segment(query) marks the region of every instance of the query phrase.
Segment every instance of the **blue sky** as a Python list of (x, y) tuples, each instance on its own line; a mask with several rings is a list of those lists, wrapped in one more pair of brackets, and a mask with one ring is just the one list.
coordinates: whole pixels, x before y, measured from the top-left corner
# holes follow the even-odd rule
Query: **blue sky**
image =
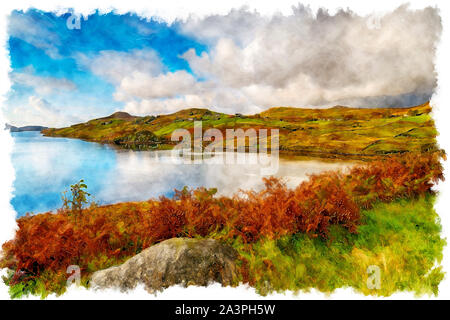
[(114, 85), (92, 72), (77, 61), (80, 54), (93, 57), (106, 50), (112, 50), (120, 52), (150, 48), (155, 51), (168, 71), (184, 70), (191, 73), (188, 62), (178, 56), (192, 48), (199, 54), (208, 49), (206, 45), (178, 32), (176, 24), (169, 26), (164, 22), (143, 19), (134, 14), (118, 15), (111, 13), (103, 15), (96, 13), (80, 19), (80, 28), (68, 29), (67, 20), (73, 14), (69, 13), (60, 16), (35, 10), (25, 11), (15, 11), (11, 13), (9, 28), (9, 47), (13, 80), (15, 74), (28, 74), (44, 81), (48, 78), (66, 79), (73, 83), (74, 88), (69, 90), (53, 90), (47, 94), (38, 94), (35, 87), (28, 82), (14, 81), (8, 99), (8, 111), (19, 105), (26, 105), (30, 96), (38, 96), (52, 106), (56, 105), (71, 109), (75, 116), (87, 120), (81, 115), (86, 112), (90, 117), (107, 115), (123, 107), (124, 103), (113, 99)]
[(12, 86), (4, 106), (7, 121), (14, 125), (44, 125), (54, 127), (65, 126), (110, 114), (120, 110), (136, 115), (165, 114), (192, 107), (202, 107), (226, 113), (255, 113), (274, 106), (315, 107), (321, 108), (341, 104), (357, 107), (402, 107), (420, 104), (430, 99), (436, 86), (436, 74), (433, 61), (442, 26), (436, 9), (410, 10), (406, 5), (375, 19), (369, 16), (361, 17), (347, 11), (339, 11), (333, 16), (324, 11), (317, 13), (300, 5), (294, 8), (291, 15), (263, 16), (256, 12), (237, 8), (224, 15), (211, 15), (200, 18), (192, 17), (169, 24), (158, 18), (143, 18), (134, 14), (96, 13), (80, 18), (79, 28), (67, 22), (74, 16), (69, 12), (62, 15), (34, 10), (12, 12), (8, 21), (9, 45)]

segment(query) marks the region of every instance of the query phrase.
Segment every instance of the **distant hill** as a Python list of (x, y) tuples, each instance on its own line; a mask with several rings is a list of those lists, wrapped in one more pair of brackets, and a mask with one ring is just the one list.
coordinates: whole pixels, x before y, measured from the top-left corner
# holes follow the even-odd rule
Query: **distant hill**
[(113, 119), (111, 118), (118, 119), (130, 119), (135, 118), (137, 117), (133, 116), (126, 112), (118, 111), (106, 117), (100, 118), (98, 119)]
[[(408, 108), (379, 108), (367, 109), (338, 106), (325, 109), (311, 109), (288, 107), (275, 107), (255, 115), (229, 114), (215, 112), (207, 109), (193, 108), (182, 110), (169, 115), (147, 116), (133, 116), (125, 112), (117, 112), (109, 116), (74, 125), (64, 128), (43, 130), (43, 135), (77, 138), (89, 141), (114, 144), (120, 147), (141, 150), (154, 150), (171, 149), (177, 143), (170, 140), (173, 131), (181, 128), (193, 131), (194, 121), (202, 121), (203, 131), (212, 128), (220, 130), (225, 138), (226, 129), (279, 129), (280, 153), (286, 153), (313, 157), (354, 158), (358, 159), (412, 151), (419, 152), (436, 150), (436, 131), (433, 120), (430, 116), (431, 108), (428, 103), (419, 106)], [(226, 141), (220, 140), (213, 140), (219, 147)]]
[(11, 132), (15, 132), (34, 131), (41, 131), (45, 129), (48, 129), (48, 127), (40, 126), (26, 126), (18, 127), (7, 124), (5, 126), (5, 130), (10, 130)]

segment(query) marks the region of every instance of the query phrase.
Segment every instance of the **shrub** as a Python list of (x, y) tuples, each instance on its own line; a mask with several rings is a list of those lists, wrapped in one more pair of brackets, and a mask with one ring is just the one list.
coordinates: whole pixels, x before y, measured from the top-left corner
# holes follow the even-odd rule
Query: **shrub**
[(443, 179), (443, 169), (440, 161), (442, 153), (408, 154), (400, 156), (390, 157), (388, 159), (376, 161), (364, 166), (355, 166), (344, 178), (347, 192), (352, 195), (356, 202), (363, 208), (370, 208), (375, 201), (381, 201), (385, 202), (404, 197), (413, 197), (430, 191), (434, 184)]
[(80, 180), (79, 182), (75, 184), (70, 186), (71, 196), (69, 199), (67, 196), (67, 191), (63, 192), (62, 198), (63, 204), (63, 210), (68, 214), (73, 216), (76, 221), (81, 214), (84, 206), (89, 203), (89, 199), (90, 194), (86, 190), (87, 186), (84, 182), (84, 180)]

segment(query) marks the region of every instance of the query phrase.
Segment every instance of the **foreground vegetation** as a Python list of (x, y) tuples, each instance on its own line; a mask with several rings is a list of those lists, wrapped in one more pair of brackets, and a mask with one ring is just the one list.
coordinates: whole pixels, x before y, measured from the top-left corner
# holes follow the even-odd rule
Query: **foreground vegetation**
[[(229, 115), (204, 109), (188, 109), (167, 115), (138, 117), (122, 112), (118, 112), (108, 117), (93, 120), (65, 128), (43, 130), (44, 135), (49, 136), (77, 138), (97, 142), (113, 144), (122, 147), (140, 150), (149, 149), (171, 149), (175, 143), (171, 141), (171, 135), (174, 130), (182, 128), (193, 131), (194, 121), (202, 121), (203, 130), (214, 128), (221, 130), (225, 138), (225, 129), (274, 128), (279, 130), (280, 152), (316, 157), (349, 158), (360, 159), (377, 157), (391, 153), (436, 151), (436, 130), (430, 114), (432, 107), (427, 103), (416, 107), (393, 109), (367, 109), (340, 107), (325, 109), (306, 109), (283, 107), (273, 108), (256, 115)], [(218, 140), (213, 143), (224, 144), (224, 141)]]
[[(441, 228), (438, 217), (433, 208), (435, 196), (428, 195), (413, 199), (402, 199), (389, 203), (376, 203), (372, 209), (361, 211), (361, 223), (356, 234), (349, 233), (340, 226), (331, 226), (329, 234), (329, 242), (318, 238), (312, 238), (302, 233), (284, 236), (279, 239), (265, 239), (252, 244), (247, 244), (237, 241), (232, 244), (245, 260), (247, 269), (246, 280), (262, 294), (274, 291), (283, 292), (288, 289), (293, 291), (315, 289), (328, 293), (335, 289), (349, 287), (366, 295), (388, 296), (399, 291), (410, 291), (417, 295), (430, 294), (438, 295), (438, 287), (444, 275), (439, 265), (445, 243), (440, 237)], [(379, 288), (367, 285), (368, 281), (372, 285), (371, 278), (374, 267), (379, 269), (380, 280)]]
[[(412, 290), (419, 294), (427, 292), (436, 293), (442, 274), (439, 268), (432, 269), (435, 262), (440, 260), (444, 243), (439, 237), (440, 227), (432, 206), (433, 199), (431, 186), (443, 177), (439, 153), (421, 153), (391, 157), (353, 168), (348, 172), (327, 172), (313, 176), (294, 189), (288, 189), (283, 182), (272, 178), (266, 180), (266, 188), (259, 192), (249, 191), (230, 198), (216, 196), (214, 189), (181, 190), (171, 199), (163, 197), (157, 200), (101, 206), (92, 205), (83, 209), (87, 194), (83, 183), (72, 186), (73, 199), (65, 201), (65, 207), (57, 212), (18, 218), (19, 228), (14, 239), (4, 244), (1, 266), (13, 271), (4, 280), (10, 286), (12, 296), (17, 297), (25, 293), (44, 294), (51, 292), (62, 293), (65, 289), (67, 265), (80, 265), (84, 284), (88, 285), (89, 276), (95, 271), (119, 264), (153, 244), (174, 237), (210, 237), (229, 242), (240, 252), (240, 265), (242, 281), (256, 287), (262, 294), (275, 290), (316, 288), (329, 293), (338, 287), (349, 286), (366, 293), (390, 294), (398, 290)], [(382, 288), (376, 292), (371, 291), (366, 287), (367, 269), (369, 265), (379, 266), (382, 271)]]

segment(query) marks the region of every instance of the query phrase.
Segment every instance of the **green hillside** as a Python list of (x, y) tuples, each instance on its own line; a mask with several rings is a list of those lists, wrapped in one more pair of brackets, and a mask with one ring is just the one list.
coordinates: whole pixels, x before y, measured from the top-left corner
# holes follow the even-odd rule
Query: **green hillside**
[[(205, 109), (187, 109), (168, 115), (137, 117), (124, 112), (117, 112), (107, 117), (101, 118), (59, 129), (52, 128), (41, 131), (47, 136), (78, 138), (90, 141), (114, 144), (120, 147), (142, 150), (159, 150), (172, 148), (176, 143), (171, 141), (171, 133), (175, 130), (181, 128), (193, 131), (194, 121), (202, 121), (203, 131), (213, 127), (220, 130), (225, 134), (225, 129), (252, 128), (279, 129), (280, 152), (285, 153), (318, 157), (353, 158), (363, 158), (410, 151), (419, 152), (436, 150), (436, 131), (433, 120), (430, 116), (431, 108), (427, 103), (416, 107), (392, 109), (388, 108), (366, 109), (342, 107), (341, 106), (325, 109), (309, 109), (286, 107), (273, 108), (256, 115), (231, 115), (215, 112)], [(216, 140), (215, 143), (224, 143)]]

